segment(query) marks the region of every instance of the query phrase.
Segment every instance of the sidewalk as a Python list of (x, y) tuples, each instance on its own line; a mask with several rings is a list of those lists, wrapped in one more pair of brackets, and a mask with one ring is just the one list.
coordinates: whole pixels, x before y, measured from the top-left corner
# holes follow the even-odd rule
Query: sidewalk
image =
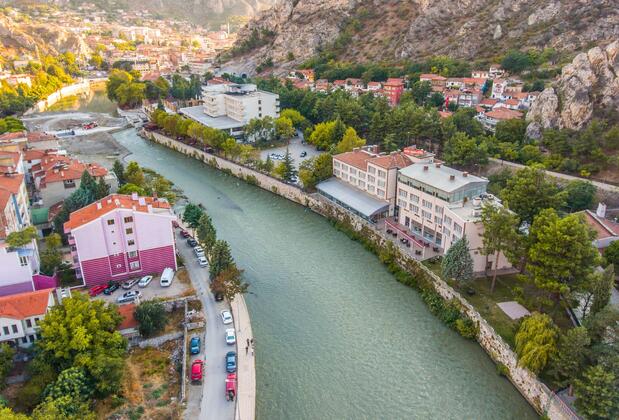
[(250, 348), (246, 355), (245, 351), (247, 344), (247, 340), (253, 338), (249, 314), (243, 295), (237, 295), (231, 304), (236, 332), (238, 360), (237, 361), (237, 398), (235, 420), (255, 420), (255, 414), (256, 382), (255, 369), (255, 349)]

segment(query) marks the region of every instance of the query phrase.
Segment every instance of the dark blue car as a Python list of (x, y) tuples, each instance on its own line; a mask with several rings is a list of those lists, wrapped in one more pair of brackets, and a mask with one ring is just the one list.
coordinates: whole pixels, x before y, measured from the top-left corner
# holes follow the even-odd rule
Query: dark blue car
[(228, 373), (232, 373), (236, 372), (236, 353), (233, 351), (226, 353), (226, 370)]
[(192, 337), (190, 341), (190, 350), (191, 354), (199, 354), (200, 352), (200, 338), (196, 336), (197, 337)]

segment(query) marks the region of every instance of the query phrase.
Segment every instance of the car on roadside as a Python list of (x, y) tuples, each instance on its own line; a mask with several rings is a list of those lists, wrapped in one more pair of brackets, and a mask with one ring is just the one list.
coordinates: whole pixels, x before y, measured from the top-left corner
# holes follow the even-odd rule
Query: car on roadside
[(198, 243), (195, 239), (190, 237), (191, 238), (187, 238), (187, 244), (191, 247), (195, 247), (199, 244)]
[(127, 290), (130, 289), (140, 281), (140, 279), (136, 278), (125, 281), (125, 282), (122, 283), (122, 288)]
[(191, 338), (190, 343), (190, 350), (191, 354), (199, 354), (200, 352), (200, 348), (201, 342), (200, 337), (196, 336), (195, 336)]
[(103, 290), (103, 293), (106, 295), (110, 295), (121, 287), (120, 286), (118, 283), (119, 282), (110, 281), (112, 282), (109, 282), (107, 287)]
[(208, 266), (208, 262), (206, 258), (207, 257), (202, 256), (200, 258), (199, 256), (197, 260), (198, 262), (200, 267), (204, 267), (203, 268)]
[(237, 366), (236, 356), (236, 352), (232, 351), (231, 351), (226, 354), (226, 370), (228, 373), (232, 373), (236, 372)]
[(190, 236), (189, 232), (187, 230), (183, 229), (181, 229), (180, 234), (183, 238), (189, 238)]
[(216, 302), (220, 302), (224, 300), (224, 296), (223, 293), (218, 292), (216, 293), (215, 294), (215, 300)]
[(153, 278), (153, 276), (149, 275), (148, 275), (141, 278), (138, 283), (138, 287), (146, 287), (149, 285)]
[(132, 302), (139, 298), (141, 294), (141, 292), (136, 290), (134, 291), (130, 291), (125, 293), (117, 298), (117, 303), (127, 303)]
[(194, 248), (194, 252), (197, 258), (205, 256), (203, 248), (199, 246), (198, 246)]
[(160, 286), (163, 287), (170, 287), (173, 281), (174, 277), (174, 271), (171, 267), (166, 267), (163, 271), (160, 280)]
[(204, 361), (197, 359), (192, 362), (191, 369), (190, 377), (192, 382), (201, 382), (203, 378), (205, 366), (204, 368)]
[(228, 310), (224, 310), (220, 313), (222, 320), (223, 324), (227, 325), (232, 323), (233, 321), (233, 319), (231, 314)]
[(301, 159), (302, 158), (307, 156), (307, 151), (302, 151), (300, 155)]
[(234, 328), (230, 328), (225, 330), (225, 334), (226, 342), (228, 345), (232, 345), (236, 343), (236, 339), (235, 330)]
[(89, 289), (89, 296), (94, 297), (104, 292), (104, 291), (107, 287), (107, 285), (98, 285)]

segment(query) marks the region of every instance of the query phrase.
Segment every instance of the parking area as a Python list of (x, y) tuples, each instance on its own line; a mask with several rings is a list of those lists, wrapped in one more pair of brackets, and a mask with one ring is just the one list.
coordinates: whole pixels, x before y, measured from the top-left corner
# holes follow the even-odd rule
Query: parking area
[(153, 298), (160, 298), (164, 299), (186, 295), (191, 291), (192, 287), (185, 268), (181, 268), (175, 274), (174, 279), (169, 287), (162, 287), (159, 283), (160, 276), (158, 275), (153, 277), (153, 279), (147, 287), (138, 287), (137, 283), (130, 289), (119, 288), (110, 295), (106, 295), (102, 293), (96, 297), (105, 300), (106, 302), (117, 303), (117, 299), (126, 292), (131, 291), (140, 291), (140, 301), (155, 299)]
[[(300, 165), (304, 160), (309, 159), (320, 154), (321, 152), (317, 150), (313, 145), (307, 143), (303, 144), (301, 137), (296, 137), (291, 140), (288, 149), (294, 161), (295, 165), (298, 169)], [(261, 159), (266, 160), (268, 155), (275, 154), (284, 156), (286, 152), (286, 146), (279, 147), (261, 150)], [(272, 159), (275, 164), (282, 161), (280, 160)], [(307, 153), (304, 157), (300, 157), (303, 152)]]

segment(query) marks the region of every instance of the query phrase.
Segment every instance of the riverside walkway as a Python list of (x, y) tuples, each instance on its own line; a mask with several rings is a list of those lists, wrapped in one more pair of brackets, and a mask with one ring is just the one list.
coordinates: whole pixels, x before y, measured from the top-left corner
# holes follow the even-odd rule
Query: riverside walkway
[(256, 386), (255, 359), (256, 355), (255, 350), (251, 344), (246, 352), (247, 342), (252, 340), (253, 336), (249, 314), (243, 295), (237, 295), (231, 303), (237, 342), (238, 355), (237, 360), (237, 403), (236, 407), (235, 420), (255, 420), (255, 414)]

